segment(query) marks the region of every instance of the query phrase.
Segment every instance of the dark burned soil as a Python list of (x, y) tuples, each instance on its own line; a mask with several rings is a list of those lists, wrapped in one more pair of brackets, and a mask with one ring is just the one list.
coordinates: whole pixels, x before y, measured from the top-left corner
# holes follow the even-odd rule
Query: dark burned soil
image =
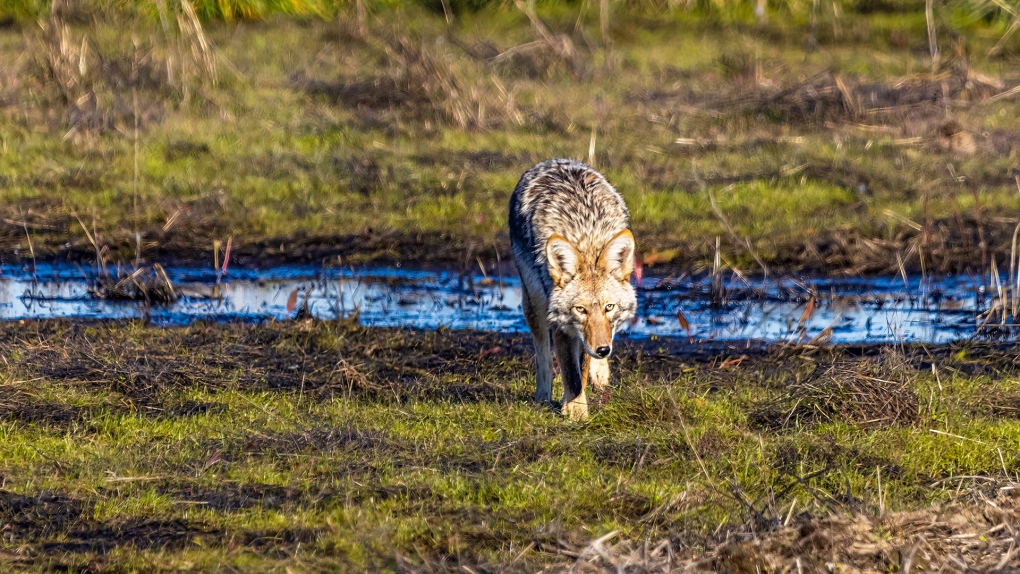
[(827, 347), (622, 341), (614, 358), (613, 390), (595, 397), (591, 421), (574, 425), (532, 399), (529, 337), (446, 330), (428, 332), (313, 321), (155, 328), (137, 322), (0, 322), (0, 529), (0, 565), (27, 570), (125, 571), (333, 569), (432, 571), (624, 570), (630, 571), (809, 572), (968, 571), (1013, 571), (1020, 527), (1020, 347), (1009, 344), (963, 344), (932, 347)]

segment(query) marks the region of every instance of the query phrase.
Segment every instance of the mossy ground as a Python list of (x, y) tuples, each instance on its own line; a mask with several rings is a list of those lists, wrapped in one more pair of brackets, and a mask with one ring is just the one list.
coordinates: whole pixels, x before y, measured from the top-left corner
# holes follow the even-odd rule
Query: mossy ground
[[(838, 515), (876, 516), (956, 501), (990, 481), (1012, 481), (1020, 467), (1020, 386), (1015, 347), (969, 346), (906, 349), (870, 348), (748, 350), (732, 346), (698, 349), (654, 342), (624, 342), (616, 360), (614, 389), (597, 402), (588, 424), (571, 424), (548, 407), (533, 403), (528, 339), (457, 331), (422, 332), (311, 322), (154, 328), (138, 323), (32, 323), (0, 325), (0, 413), (0, 521), (4, 526), (0, 562), (26, 569), (213, 570), (222, 565), (245, 571), (401, 568), (402, 564), (534, 571), (548, 564), (570, 566), (569, 553), (614, 530), (623, 540), (669, 541), (671, 552), (682, 557), (714, 556), (721, 571), (735, 550), (723, 551), (734, 533), (767, 532), (792, 516), (795, 525)], [(899, 567), (898, 559), (886, 554), (870, 560), (881, 568)], [(860, 544), (882, 542), (881, 531), (860, 533)], [(806, 566), (828, 557), (800, 549)], [(954, 532), (971, 532), (981, 524), (963, 521)]]
[[(776, 16), (763, 26), (690, 13), (614, 12), (607, 38), (600, 38), (597, 10), (542, 3), (539, 14), (548, 33), (569, 42), (571, 58), (549, 47), (522, 12), (507, 6), (460, 15), (449, 29), (440, 15), (409, 6), (372, 13), (362, 35), (345, 13), (337, 21), (277, 19), (264, 22), (205, 25), (217, 72), (214, 84), (156, 22), (135, 18), (72, 21), (68, 46), (91, 42), (82, 86), (94, 88), (97, 104), (69, 102), (56, 86), (36, 24), (0, 29), (3, 74), (0, 162), (3, 248), (7, 258), (28, 255), (30, 235), (37, 255), (79, 258), (107, 246), (116, 259), (211, 259), (212, 243), (232, 237), (236, 256), (247, 262), (342, 255), (348, 262), (406, 259), (456, 261), (506, 252), (505, 210), (518, 175), (535, 162), (557, 155), (589, 160), (614, 182), (628, 200), (641, 250), (652, 259), (694, 269), (712, 260), (718, 236), (728, 265), (756, 268), (755, 257), (778, 268), (878, 270), (896, 267), (896, 254), (909, 266), (957, 268), (987, 266), (991, 255), (1008, 253), (1017, 215), (1018, 97), (994, 97), (1016, 84), (1016, 38), (995, 58), (987, 55), (1003, 30), (978, 24), (941, 30), (941, 62), (933, 73), (923, 12), (873, 11), (820, 15), (814, 34), (808, 18)], [(135, 157), (134, 118), (141, 128)]]

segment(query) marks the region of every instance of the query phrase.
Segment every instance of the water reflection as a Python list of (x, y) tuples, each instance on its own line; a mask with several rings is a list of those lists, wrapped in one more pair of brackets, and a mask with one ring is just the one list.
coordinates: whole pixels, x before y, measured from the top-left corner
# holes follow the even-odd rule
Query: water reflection
[[(301, 312), (327, 319), (357, 315), (363, 324), (377, 326), (405, 326), (430, 329), (442, 327), (500, 331), (526, 331), (520, 308), (520, 285), (516, 278), (459, 275), (451, 272), (382, 268), (359, 270), (287, 266), (261, 272), (233, 271), (217, 285), (214, 272), (193, 268), (173, 268), (166, 270), (182, 296), (174, 305), (158, 306), (139, 301), (111, 301), (90, 295), (88, 271), (73, 266), (42, 266), (34, 273), (24, 268), (0, 267), (0, 318), (9, 319), (70, 317), (91, 318), (147, 318), (158, 324), (182, 324), (198, 319), (227, 320), (282, 320)], [(983, 336), (1011, 336), (1012, 327), (986, 312), (996, 301), (983, 289), (981, 277), (955, 276), (932, 281), (918, 277), (865, 279), (745, 280), (735, 276), (715, 285), (709, 278), (645, 277), (639, 290), (639, 318), (627, 329), (631, 337), (688, 337), (677, 315), (680, 310), (688, 320), (694, 339), (755, 339), (810, 342), (943, 342), (971, 337), (980, 331)]]

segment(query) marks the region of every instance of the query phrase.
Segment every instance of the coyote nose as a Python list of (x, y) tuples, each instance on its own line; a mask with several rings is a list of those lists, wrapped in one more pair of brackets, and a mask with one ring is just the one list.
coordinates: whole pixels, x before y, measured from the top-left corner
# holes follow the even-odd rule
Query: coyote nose
[(596, 353), (599, 358), (605, 358), (609, 356), (612, 350), (610, 346), (601, 346), (596, 349)]

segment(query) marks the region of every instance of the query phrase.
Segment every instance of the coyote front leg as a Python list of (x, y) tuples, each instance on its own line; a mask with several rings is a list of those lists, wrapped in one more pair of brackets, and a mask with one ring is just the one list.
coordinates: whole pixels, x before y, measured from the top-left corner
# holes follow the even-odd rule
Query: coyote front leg
[(581, 349), (581, 343), (574, 337), (562, 332), (555, 332), (554, 339), (561, 372), (564, 390), (562, 402), (562, 413), (572, 420), (586, 420), (588, 416), (588, 407), (585, 389), (588, 377), (587, 370), (582, 370)]
[(536, 305), (536, 301), (529, 294), (527, 288), (524, 288), (522, 305), (527, 323), (532, 333), (535, 347), (537, 383), (536, 387), (535, 400), (542, 403), (550, 403), (552, 396), (553, 362), (551, 351), (550, 330), (547, 317), (547, 310), (545, 305)]

